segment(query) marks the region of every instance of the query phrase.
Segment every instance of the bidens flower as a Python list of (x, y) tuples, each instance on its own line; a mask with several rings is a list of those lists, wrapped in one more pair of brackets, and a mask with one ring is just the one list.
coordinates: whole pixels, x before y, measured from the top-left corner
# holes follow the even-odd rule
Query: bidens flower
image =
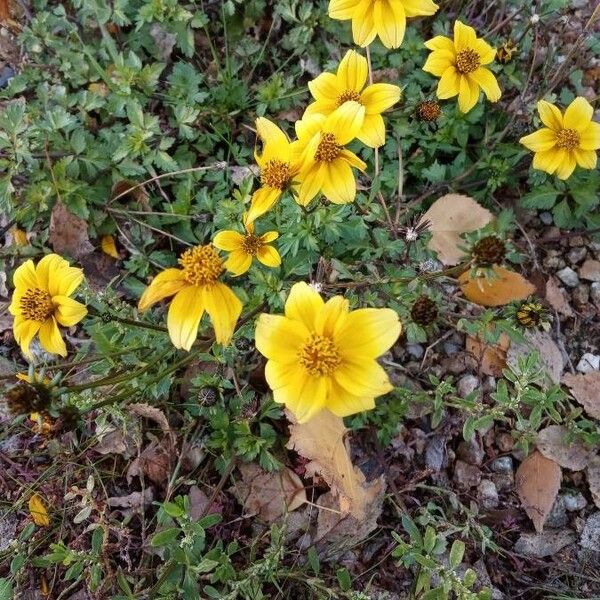
[(556, 106), (546, 101), (539, 101), (537, 105), (540, 118), (545, 127), (520, 139), (520, 143), (535, 153), (532, 168), (544, 171), (550, 174), (556, 173), (560, 179), (567, 179), (573, 172), (577, 164), (584, 169), (595, 169), (597, 161), (596, 150), (600, 148), (600, 123), (592, 122), (593, 108), (583, 97), (577, 97), (567, 108), (563, 114)]
[(343, 147), (354, 139), (360, 130), (364, 121), (365, 107), (353, 101), (347, 101), (327, 117), (319, 114), (307, 115), (295, 124), (298, 140), (294, 142), (294, 154), (303, 165), (298, 178), (300, 182), (296, 201), (305, 207), (320, 191), (332, 202), (339, 204), (353, 202), (356, 194), (356, 186), (352, 166), (365, 171), (366, 165), (358, 156)]
[(437, 96), (441, 99), (447, 99), (458, 95), (459, 110), (464, 113), (470, 111), (478, 101), (481, 88), (490, 102), (497, 102), (501, 96), (501, 91), (495, 77), (491, 71), (484, 66), (492, 62), (497, 51), (484, 41), (476, 36), (475, 30), (457, 20), (454, 25), (454, 40), (441, 36), (437, 36), (425, 42), (425, 46), (432, 51), (422, 69), (440, 78), (437, 89)]
[(42, 258), (36, 266), (30, 259), (16, 269), (13, 279), (15, 288), (9, 310), (14, 317), (13, 331), (15, 339), (26, 356), (30, 356), (29, 346), (37, 333), (41, 345), (47, 352), (67, 356), (67, 350), (58, 326), (71, 327), (80, 321), (87, 313), (86, 306), (70, 298), (83, 280), (83, 273), (81, 269), (70, 266), (68, 262), (56, 254), (51, 254)]
[(259, 236), (255, 234), (253, 223), (246, 223), (246, 234), (241, 234), (232, 230), (218, 232), (213, 241), (214, 246), (230, 253), (224, 267), (234, 275), (238, 276), (248, 271), (255, 256), (264, 266), (277, 267), (281, 264), (281, 258), (277, 250), (268, 244), (280, 237), (276, 231), (270, 231)]
[(142, 311), (165, 298), (174, 296), (168, 311), (167, 326), (171, 340), (175, 347), (189, 351), (197, 337), (198, 327), (205, 310), (208, 314), (214, 327), (216, 342), (227, 345), (233, 336), (236, 323), (241, 313), (242, 303), (228, 286), (218, 280), (224, 270), (223, 260), (211, 244), (193, 247), (187, 250), (180, 256), (179, 263), (182, 269), (170, 268), (157, 275), (141, 296), (138, 307)]
[(319, 293), (305, 283), (297, 283), (292, 288), (285, 306), (285, 316), (263, 314), (259, 317), (255, 336), (257, 349), (268, 359), (265, 370), (266, 379), (273, 392), (275, 401), (285, 405), (302, 424), (324, 408), (339, 416), (345, 416), (373, 408), (374, 398), (393, 390), (385, 371), (375, 360), (394, 344), (400, 334), (401, 326), (396, 312), (390, 309), (360, 309), (350, 312), (348, 301), (339, 295), (324, 302)]
[(401, 91), (399, 87), (391, 84), (381, 83), (372, 84), (365, 87), (368, 75), (368, 64), (366, 58), (351, 49), (346, 54), (340, 63), (336, 74), (325, 72), (307, 84), (315, 101), (306, 108), (305, 115), (318, 114), (328, 116), (347, 101), (354, 101), (365, 107), (365, 114), (363, 124), (356, 136), (364, 144), (373, 148), (381, 146), (385, 143), (385, 125), (381, 113), (393, 106), (400, 99)]
[(353, 39), (356, 44), (362, 47), (367, 47), (378, 35), (383, 45), (389, 48), (398, 48), (403, 41), (406, 25), (406, 18), (433, 15), (440, 7), (430, 0), (330, 0), (328, 12), (330, 17), (337, 20), (352, 20)]
[(260, 169), (261, 187), (255, 191), (252, 197), (251, 205), (246, 218), (246, 223), (251, 223), (257, 218), (271, 209), (281, 196), (291, 185), (299, 171), (300, 164), (292, 160), (291, 143), (285, 133), (275, 124), (263, 117), (259, 117), (256, 121), (257, 134), (262, 141), (263, 145), (262, 153), (255, 152), (255, 159)]

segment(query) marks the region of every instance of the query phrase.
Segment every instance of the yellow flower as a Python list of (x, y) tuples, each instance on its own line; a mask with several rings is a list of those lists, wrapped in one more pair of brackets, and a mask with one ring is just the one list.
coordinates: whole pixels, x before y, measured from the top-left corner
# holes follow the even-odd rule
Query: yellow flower
[(372, 84), (365, 87), (368, 75), (368, 64), (365, 58), (353, 50), (349, 50), (340, 63), (336, 74), (326, 72), (320, 75), (308, 84), (311, 93), (316, 101), (309, 105), (306, 110), (305, 115), (318, 114), (328, 116), (347, 101), (355, 101), (365, 107), (365, 117), (361, 128), (356, 137), (366, 145), (374, 148), (385, 144), (385, 125), (381, 113), (397, 103), (400, 98), (401, 92), (399, 87), (391, 84), (381, 83)]
[(501, 92), (496, 79), (492, 72), (483, 66), (489, 64), (495, 59), (496, 51), (481, 38), (477, 38), (475, 30), (457, 20), (454, 25), (454, 40), (441, 36), (437, 36), (425, 42), (425, 46), (432, 51), (422, 69), (440, 78), (437, 89), (437, 96), (441, 99), (447, 99), (458, 95), (458, 101), (461, 112), (465, 113), (471, 110), (478, 102), (481, 88), (491, 103), (500, 100)]
[(51, 254), (42, 258), (36, 266), (30, 259), (16, 269), (13, 279), (15, 288), (9, 310), (14, 317), (13, 331), (15, 339), (26, 356), (30, 356), (29, 346), (37, 333), (41, 345), (47, 352), (67, 356), (67, 350), (58, 326), (71, 327), (80, 321), (88, 313), (84, 305), (70, 298), (83, 280), (83, 273), (81, 269), (70, 266), (68, 262), (56, 254)]
[(285, 405), (302, 424), (324, 408), (339, 416), (345, 416), (373, 408), (374, 398), (393, 390), (385, 371), (375, 360), (394, 344), (400, 334), (401, 326), (396, 312), (390, 309), (377, 309), (369, 308), (350, 311), (348, 301), (341, 296), (336, 296), (324, 302), (319, 293), (305, 283), (297, 283), (292, 288), (285, 306), (285, 316), (263, 314), (259, 317), (255, 336), (257, 349), (268, 359), (265, 371), (266, 380), (273, 391), (275, 401)]
[(298, 178), (300, 183), (298, 191), (297, 202), (305, 207), (320, 191), (333, 203), (340, 204), (352, 202), (356, 194), (356, 186), (352, 166), (365, 171), (366, 165), (358, 156), (343, 147), (353, 140), (361, 129), (364, 119), (365, 107), (354, 101), (347, 101), (327, 117), (319, 114), (307, 115), (295, 124), (298, 140), (294, 142), (294, 153), (303, 165)]
[(253, 223), (246, 223), (246, 234), (241, 234), (232, 230), (221, 231), (217, 233), (213, 241), (214, 246), (230, 253), (224, 267), (236, 277), (248, 271), (255, 256), (264, 266), (277, 267), (281, 264), (281, 258), (277, 250), (268, 244), (280, 237), (277, 231), (270, 231), (259, 236), (255, 235)]
[(263, 144), (262, 154), (255, 152), (255, 159), (260, 169), (261, 187), (253, 193), (250, 209), (246, 217), (247, 223), (251, 223), (257, 218), (271, 209), (281, 196), (291, 185), (301, 166), (292, 158), (292, 145), (285, 133), (275, 124), (263, 117), (259, 117), (256, 121), (257, 133)]
[(546, 101), (539, 101), (537, 105), (540, 118), (545, 127), (520, 139), (520, 143), (535, 153), (532, 168), (544, 171), (550, 174), (556, 173), (560, 179), (567, 179), (572, 173), (577, 165), (585, 169), (595, 169), (597, 161), (596, 150), (600, 148), (600, 123), (592, 121), (593, 113), (593, 107), (582, 97), (578, 97), (565, 109), (564, 116), (556, 106)]
[(338, 20), (352, 20), (353, 39), (356, 44), (362, 47), (368, 46), (378, 35), (382, 43), (388, 48), (397, 48), (402, 44), (406, 26), (406, 18), (433, 15), (440, 7), (430, 0), (330, 0), (329, 7), (329, 17)]
[(174, 296), (168, 311), (167, 326), (171, 340), (176, 348), (189, 350), (196, 339), (199, 325), (204, 312), (208, 313), (214, 329), (216, 341), (224, 345), (229, 343), (233, 335), (236, 323), (241, 313), (242, 303), (228, 286), (218, 280), (224, 270), (223, 260), (211, 244), (193, 247), (185, 251), (178, 261), (182, 268), (169, 268), (157, 275), (143, 293), (138, 305), (139, 311), (144, 311), (154, 304), (170, 296)]

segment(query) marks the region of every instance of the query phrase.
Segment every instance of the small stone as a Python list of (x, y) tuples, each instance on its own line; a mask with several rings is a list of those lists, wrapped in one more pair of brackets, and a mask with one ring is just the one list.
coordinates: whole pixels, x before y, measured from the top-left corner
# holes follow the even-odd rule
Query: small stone
[(546, 526), (550, 528), (562, 528), (568, 523), (568, 517), (566, 513), (566, 509), (563, 496), (558, 496), (555, 500), (551, 510), (544, 524)]
[(484, 381), (482, 387), (484, 392), (494, 392), (496, 389), (496, 383), (497, 385), (496, 378), (493, 376), (487, 376)]
[(513, 462), (512, 457), (508, 456), (503, 456), (495, 459), (489, 464), (490, 468), (493, 472), (500, 473), (513, 473)]
[(563, 499), (564, 505), (566, 510), (571, 512), (580, 510), (584, 509), (587, 505), (587, 501), (580, 491), (579, 493), (575, 494), (564, 494)]
[(573, 269), (569, 267), (565, 267), (556, 273), (557, 277), (566, 285), (570, 287), (575, 287), (579, 285), (579, 278), (577, 274)]
[(563, 258), (561, 253), (555, 250), (550, 250), (544, 260), (544, 266), (549, 269), (555, 269), (557, 270), (563, 268), (566, 264)]
[(585, 241), (582, 236), (578, 235), (575, 236), (570, 236), (572, 237), (568, 238), (570, 248), (571, 247), (576, 247), (583, 246), (585, 245)]
[(501, 452), (506, 453), (511, 452), (514, 446), (514, 440), (511, 434), (507, 432), (501, 432), (497, 434), (495, 439), (496, 445)]
[(461, 460), (457, 460), (455, 464), (454, 477), (454, 481), (460, 486), (466, 489), (478, 486), (481, 480), (481, 471), (477, 466), (471, 465)]
[(581, 262), (585, 258), (587, 254), (587, 249), (583, 246), (581, 247), (576, 247), (571, 249), (568, 254), (568, 259), (571, 264), (577, 264)]
[(541, 558), (553, 555), (566, 546), (574, 542), (576, 538), (574, 532), (567, 530), (562, 530), (558, 531), (544, 531), (540, 533), (522, 533), (514, 546), (514, 551), (520, 554)]
[(465, 375), (460, 378), (457, 384), (457, 390), (460, 397), (465, 398), (470, 394), (476, 390), (477, 390), (480, 384), (479, 380), (476, 376), (468, 374), (470, 375)]
[(487, 509), (494, 509), (498, 507), (499, 503), (498, 491), (493, 481), (486, 479), (480, 482), (477, 490), (479, 503), (482, 508)]
[(430, 438), (425, 450), (425, 460), (426, 466), (436, 472), (439, 472), (443, 467), (446, 455), (446, 438), (439, 435), (435, 435)]
[(477, 438), (473, 438), (470, 442), (462, 441), (459, 445), (457, 451), (457, 457), (462, 460), (472, 465), (480, 466), (482, 463), (485, 456), (485, 452), (480, 442)]
[(585, 353), (582, 357), (578, 363), (576, 368), (578, 372), (585, 373), (591, 373), (589, 372), (600, 370), (600, 355), (596, 355), (589, 353)]
[(424, 354), (424, 350), (422, 344), (406, 344), (406, 350), (410, 356), (417, 360), (421, 359)]
[(583, 279), (590, 281), (596, 282), (600, 282), (600, 261), (588, 259), (583, 264), (579, 269), (579, 276)]
[(600, 512), (595, 512), (588, 517), (584, 525), (580, 540), (580, 545), (586, 549), (600, 552)]
[(575, 288), (572, 293), (572, 298), (576, 308), (581, 309), (586, 306), (589, 302), (589, 297), (590, 293), (589, 288), (587, 285), (582, 284)]
[(506, 473), (493, 473), (491, 478), (499, 492), (511, 490), (514, 486), (514, 472), (508, 472)]
[(551, 225), (553, 222), (553, 218), (552, 214), (546, 211), (540, 213), (539, 216), (541, 222), (545, 225)]
[(453, 342), (447, 341), (448, 342), (444, 342), (443, 347), (445, 354), (450, 355), (456, 354), (460, 349), (458, 345), (457, 344)]
[(592, 302), (596, 304), (599, 308), (600, 306), (600, 282), (595, 282), (591, 284), (590, 289), (590, 295)]

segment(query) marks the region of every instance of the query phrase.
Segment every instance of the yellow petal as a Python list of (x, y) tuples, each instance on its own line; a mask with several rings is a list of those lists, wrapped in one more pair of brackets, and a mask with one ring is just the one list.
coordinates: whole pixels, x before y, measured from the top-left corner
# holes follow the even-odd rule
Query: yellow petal
[(600, 148), (600, 123), (591, 121), (588, 125), (585, 130), (579, 132), (580, 140), (579, 145), (582, 150), (595, 150)]
[(574, 154), (571, 152), (567, 152), (565, 151), (562, 159), (556, 170), (556, 174), (560, 179), (564, 180), (571, 176), (577, 165)]
[(367, 114), (357, 137), (364, 144), (372, 148), (380, 147), (385, 144), (385, 125), (383, 117), (379, 114)]
[(552, 149), (556, 144), (556, 133), (552, 130), (548, 128), (543, 128), (535, 132), (519, 139), (519, 142), (531, 151), (538, 152), (543, 152)]
[(299, 321), (305, 325), (311, 332), (315, 330), (315, 324), (318, 312), (323, 308), (324, 302), (320, 295), (314, 288), (303, 282), (300, 282), (293, 285), (285, 305), (285, 315), (290, 319)]
[(459, 93), (460, 87), (460, 76), (454, 66), (450, 66), (443, 74), (438, 84), (437, 91), (437, 97), (441, 99), (447, 99), (455, 96)]
[(331, 73), (326, 72), (320, 74), (320, 75), (308, 83), (309, 90), (316, 101), (324, 101), (335, 102), (340, 94), (344, 91), (338, 81), (338, 77)]
[(326, 302), (322, 310), (319, 311), (315, 323), (316, 332), (327, 337), (332, 338), (336, 328), (340, 328), (349, 313), (349, 302), (342, 296), (334, 296)]
[(479, 56), (481, 65), (486, 65), (492, 62), (496, 55), (496, 50), (486, 42), (482, 39), (477, 39), (473, 48)]
[(211, 320), (215, 333), (215, 338), (218, 344), (228, 345), (232, 337), (243, 306), (241, 301), (227, 285), (217, 282), (210, 286), (206, 286), (202, 288), (202, 293), (205, 306)]
[(281, 257), (278, 252), (273, 246), (265, 245), (258, 249), (257, 254), (257, 259), (263, 264), (268, 267), (274, 268), (281, 265)]
[(224, 264), (224, 268), (235, 276), (239, 276), (245, 273), (250, 269), (252, 262), (252, 255), (242, 250), (234, 250), (229, 255)]
[(433, 51), (428, 57), (422, 68), (422, 70), (431, 74), (437, 77), (441, 77), (448, 68), (455, 65), (454, 64), (455, 57), (454, 52), (444, 51)]
[(50, 525), (50, 521), (47, 510), (43, 501), (39, 494), (34, 493), (29, 500), (28, 505), (31, 516), (34, 522), (37, 526), (41, 526), (45, 527)]
[(316, 114), (327, 116), (336, 110), (338, 106), (337, 96), (335, 100), (321, 100), (310, 103), (305, 109), (304, 116), (310, 116)]
[(367, 80), (368, 74), (368, 64), (367, 59), (353, 50), (349, 50), (345, 55), (339, 65), (337, 73), (337, 79), (341, 85), (341, 91), (348, 91), (352, 90), (358, 92), (362, 90)]
[(260, 240), (265, 244), (270, 243), (274, 241), (279, 238), (279, 233), (275, 231), (270, 231), (265, 233), (260, 236)]
[(272, 143), (282, 147), (286, 146), (289, 142), (288, 138), (284, 132), (274, 123), (266, 118), (262, 117), (258, 117), (256, 120), (256, 132), (263, 142), (270, 144)]
[(83, 281), (84, 277), (83, 269), (67, 266), (55, 269), (54, 273), (50, 272), (50, 277), (48, 283), (48, 290), (51, 296), (59, 295), (66, 296), (71, 296)]
[(354, 139), (360, 130), (364, 121), (365, 107), (357, 102), (351, 101), (347, 101), (333, 113), (327, 117), (323, 127), (323, 131), (331, 133), (334, 135), (339, 145), (345, 145)]
[(65, 327), (71, 327), (83, 319), (87, 313), (87, 308), (82, 304), (66, 296), (55, 296), (52, 300), (56, 307), (54, 315), (59, 324)]
[(167, 318), (167, 326), (170, 338), (174, 346), (179, 349), (183, 349), (189, 351), (197, 337), (199, 324), (205, 309), (204, 303), (204, 299), (199, 286), (188, 286), (177, 292), (170, 305)]
[(554, 148), (547, 151), (541, 151), (535, 153), (532, 165), (533, 168), (544, 171), (550, 174), (554, 173), (564, 158), (564, 151)]
[(577, 97), (570, 104), (565, 111), (563, 118), (563, 122), (564, 128), (577, 130), (578, 131), (584, 131), (588, 127), (593, 115), (593, 108), (585, 98), (581, 97)]
[(299, 350), (310, 334), (309, 330), (303, 322), (280, 315), (261, 314), (258, 319), (255, 332), (256, 349), (267, 358), (283, 363), (292, 363), (297, 366)]
[(328, 12), (330, 18), (338, 20), (347, 20), (352, 19), (356, 9), (360, 2), (360, 0), (330, 0)]
[(456, 51), (459, 52), (465, 49), (474, 49), (476, 45), (476, 33), (474, 29), (458, 20), (454, 23), (454, 43)]
[(541, 121), (547, 127), (555, 131), (561, 130), (563, 127), (563, 118), (559, 109), (553, 104), (544, 100), (540, 100), (537, 104), (537, 107)]
[(179, 269), (173, 268), (169, 268), (157, 275), (143, 293), (138, 304), (138, 310), (144, 311), (154, 304), (177, 293), (188, 285), (183, 278), (183, 272)]
[(439, 6), (430, 0), (403, 0), (401, 2), (407, 17), (428, 16), (435, 14), (438, 10)]
[(267, 187), (262, 187), (255, 191), (252, 197), (251, 205), (246, 216), (246, 224), (251, 224), (260, 216), (266, 213), (272, 208), (282, 195), (282, 191), (278, 189)]
[(243, 248), (244, 236), (238, 232), (231, 230), (225, 230), (217, 233), (212, 242), (214, 246), (222, 250), (229, 252)]
[(376, 361), (371, 359), (354, 362), (346, 361), (335, 370), (334, 375), (336, 382), (348, 392), (357, 396), (367, 396), (376, 397), (389, 392), (394, 388), (391, 384), (385, 371)]
[(31, 355), (29, 349), (33, 339), (38, 332), (42, 324), (40, 322), (27, 320), (17, 317), (16, 317), (13, 324), (13, 334), (17, 343), (18, 343), (24, 355), (28, 357)]
[(597, 162), (597, 156), (595, 151), (591, 150), (582, 150), (576, 149), (573, 151), (577, 164), (584, 169), (595, 169)]
[(303, 206), (307, 206), (314, 197), (321, 191), (326, 173), (326, 165), (317, 163), (316, 163), (307, 171), (299, 176), (300, 184), (296, 201)]
[(401, 95), (401, 91), (399, 87), (395, 85), (383, 83), (377, 83), (368, 86), (361, 95), (361, 102), (365, 107), (366, 115), (379, 114), (390, 108), (399, 101)]
[(118, 259), (122, 258), (117, 250), (115, 241), (113, 235), (103, 235), (101, 238), (101, 248), (104, 253), (113, 258)]
[(480, 67), (468, 75), (468, 78), (473, 80), (483, 91), (490, 102), (497, 102), (501, 96), (501, 91), (494, 75), (489, 69)]
[(296, 121), (295, 126), (296, 134), (299, 140), (304, 141), (304, 146), (316, 135), (320, 132), (327, 117), (319, 114), (314, 114), (312, 115), (306, 115), (300, 120)]
[(63, 357), (67, 355), (67, 351), (65, 343), (62, 337), (55, 318), (51, 317), (42, 324), (39, 330), (39, 338), (41, 346), (49, 353), (58, 354)]
[(326, 404), (326, 408), (337, 416), (344, 417), (375, 408), (375, 402), (373, 397), (362, 397), (351, 394), (333, 380)]
[(384, 46), (391, 49), (399, 48), (403, 40), (406, 26), (406, 17), (402, 3), (395, 0), (379, 0), (375, 3), (374, 10), (374, 21), (377, 32)]
[(366, 171), (366, 163), (357, 156), (352, 152), (344, 148), (340, 153), (338, 158), (341, 159), (343, 158), (347, 163), (356, 168), (362, 171)]
[(443, 36), (439, 35), (432, 38), (424, 43), (425, 47), (429, 49), (434, 51), (438, 50), (451, 52), (453, 55), (455, 52), (454, 43), (450, 38)]
[(33, 261), (29, 259), (18, 267), (15, 271), (13, 277), (13, 283), (16, 289), (20, 291), (24, 291), (38, 287), (35, 267)]
[(342, 159), (337, 158), (331, 162), (326, 164), (326, 175), (323, 183), (322, 192), (327, 199), (336, 204), (344, 204), (354, 201), (356, 194), (356, 184), (352, 169), (348, 163)]
[(397, 313), (391, 309), (364, 308), (352, 311), (336, 331), (333, 340), (343, 356), (353, 360), (360, 357), (375, 359), (385, 353), (397, 340), (401, 331), (401, 325)]
[(27, 233), (23, 230), (16, 227), (12, 227), (10, 231), (12, 238), (14, 244), (21, 247), (29, 245), (29, 241), (27, 237)]
[(374, 12), (372, 0), (361, 0), (355, 10), (352, 20), (353, 39), (356, 44), (362, 47), (366, 47), (375, 39), (377, 32), (374, 21)]
[(63, 267), (68, 267), (69, 263), (57, 254), (48, 254), (39, 261), (36, 266), (37, 287), (42, 290), (48, 291), (49, 281), (54, 281), (56, 271)]
[(466, 113), (470, 111), (477, 103), (479, 98), (479, 86), (474, 82), (470, 81), (468, 77), (464, 76), (460, 76), (460, 88), (458, 101), (461, 112)]

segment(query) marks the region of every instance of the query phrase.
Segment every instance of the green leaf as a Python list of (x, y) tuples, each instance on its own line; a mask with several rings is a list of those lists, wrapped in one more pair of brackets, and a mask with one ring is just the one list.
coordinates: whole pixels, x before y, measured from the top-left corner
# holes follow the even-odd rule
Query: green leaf
[(449, 560), (450, 566), (455, 570), (462, 562), (465, 550), (465, 544), (460, 540), (455, 540), (452, 545), (450, 551), (449, 556)]
[(178, 518), (183, 516), (185, 514), (183, 508), (176, 504), (172, 502), (164, 502), (163, 507), (164, 511), (170, 516), (174, 518)]
[(349, 591), (352, 586), (350, 574), (346, 568), (341, 568), (336, 571), (336, 576), (339, 584), (342, 591)]
[(314, 573), (317, 574), (320, 572), (320, 563), (319, 559), (318, 554), (314, 546), (310, 546), (307, 552), (308, 561)]
[(404, 528), (410, 536), (412, 543), (419, 546), (423, 546), (423, 539), (421, 534), (418, 528), (412, 519), (407, 515), (402, 515), (402, 524)]
[(553, 208), (552, 212), (555, 224), (558, 227), (566, 229), (573, 227), (577, 224), (567, 200), (562, 200)]
[(550, 210), (554, 205), (559, 194), (559, 192), (550, 185), (550, 184), (538, 187), (520, 198), (520, 203), (523, 208), (531, 209)]
[(0, 578), (0, 600), (13, 600), (13, 584), (9, 579), (5, 578)]
[(179, 528), (169, 528), (155, 534), (151, 540), (151, 545), (154, 547), (166, 546), (173, 542), (179, 535), (181, 531)]
[(427, 553), (431, 553), (435, 546), (436, 542), (436, 533), (434, 528), (430, 526), (427, 526), (423, 539), (424, 543), (424, 548)]

